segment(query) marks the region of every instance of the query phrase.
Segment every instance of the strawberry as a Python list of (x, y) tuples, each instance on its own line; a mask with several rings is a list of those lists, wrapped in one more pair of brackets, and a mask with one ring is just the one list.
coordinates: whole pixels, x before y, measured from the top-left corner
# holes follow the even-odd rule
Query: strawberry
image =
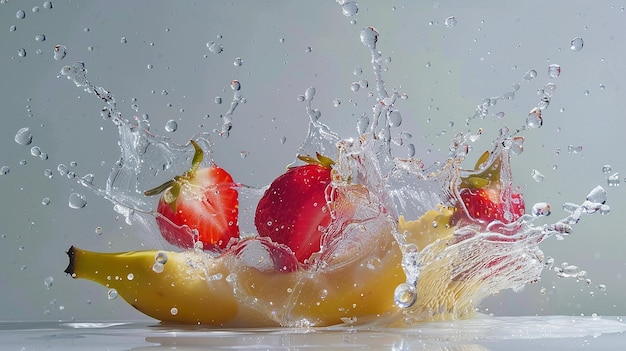
[(525, 210), (523, 200), (520, 193), (512, 193), (510, 201), (509, 208), (505, 210), (505, 205), (500, 197), (500, 193), (496, 189), (484, 188), (474, 189), (466, 188), (460, 190), (460, 196), (469, 216), (474, 219), (487, 224), (493, 221), (500, 221), (507, 224), (515, 221), (523, 215)]
[(299, 262), (303, 263), (314, 253), (320, 251), (321, 241), (324, 228), (330, 224), (331, 220), (330, 210), (326, 198), (326, 189), (331, 183), (331, 166), (335, 163), (327, 157), (317, 154), (317, 158), (306, 156), (297, 157), (307, 164), (290, 168), (272, 182), (258, 203), (255, 215), (255, 225), (260, 236), (271, 238), (274, 242), (285, 245), (291, 249)]
[(510, 184), (503, 184), (500, 177), (502, 169), (502, 161), (499, 157), (492, 160), (491, 164), (485, 166), (481, 172), (477, 172), (489, 159), (490, 154), (487, 150), (479, 159), (475, 168), (475, 172), (466, 177), (462, 177), (460, 187), (459, 194), (461, 201), (457, 206), (457, 210), (453, 218), (453, 222), (457, 222), (467, 218), (471, 221), (480, 223), (483, 229), (493, 221), (499, 221), (505, 224), (509, 224), (518, 220), (525, 212), (525, 205), (521, 194), (511, 191)]
[(203, 151), (196, 142), (191, 140), (195, 152), (190, 169), (186, 172), (165, 183), (160, 186), (145, 192), (146, 197), (163, 193), (158, 204), (156, 221), (163, 237), (170, 243), (182, 248), (192, 248), (197, 241), (202, 242), (204, 249), (219, 251), (227, 246), (230, 239), (239, 237), (238, 218), (238, 192), (233, 188), (234, 184), (231, 175), (223, 169), (214, 164), (206, 168), (199, 168), (203, 158)]

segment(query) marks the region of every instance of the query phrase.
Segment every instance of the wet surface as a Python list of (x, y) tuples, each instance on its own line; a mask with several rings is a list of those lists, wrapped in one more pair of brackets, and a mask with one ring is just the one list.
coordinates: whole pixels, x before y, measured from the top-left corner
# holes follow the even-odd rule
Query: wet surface
[(85, 350), (194, 350), (217, 349), (227, 350), (248, 349), (305, 349), (309, 350), (326, 349), (435, 350), (525, 350), (537, 348), (553, 350), (561, 349), (574, 350), (613, 350), (622, 349), (625, 339), (626, 325), (617, 317), (575, 317), (557, 316), (535, 317), (493, 317), (479, 316), (473, 319), (451, 322), (437, 322), (427, 323), (411, 329), (359, 328), (342, 326), (327, 328), (280, 329), (212, 329), (189, 326), (168, 326), (145, 322), (0, 322), (0, 341), (4, 348), (19, 350)]

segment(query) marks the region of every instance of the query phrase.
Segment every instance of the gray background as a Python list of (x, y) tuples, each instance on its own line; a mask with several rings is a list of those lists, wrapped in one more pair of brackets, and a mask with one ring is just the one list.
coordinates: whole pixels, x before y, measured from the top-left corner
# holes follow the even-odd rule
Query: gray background
[[(625, 129), (624, 105), (626, 13), (622, 2), (530, 1), (511, 3), (492, 1), (385, 2), (360, 0), (358, 15), (348, 18), (334, 1), (53, 1), (53, 9), (45, 8), (42, 1), (1, 0), (0, 5), (0, 53), (1, 91), (0, 166), (10, 166), (10, 173), (0, 177), (0, 320), (112, 320), (145, 318), (120, 299), (108, 301), (105, 288), (86, 281), (73, 281), (62, 272), (66, 264), (65, 250), (72, 244), (91, 250), (116, 251), (146, 248), (142, 241), (108, 203), (55, 171), (61, 162), (80, 174), (93, 173), (101, 186), (118, 154), (116, 128), (98, 115), (103, 104), (59, 75), (61, 67), (84, 60), (92, 82), (113, 92), (126, 118), (140, 112), (149, 114), (153, 130), (184, 144), (195, 132), (217, 128), (231, 98), (230, 81), (238, 78), (247, 101), (237, 109), (230, 139), (215, 138), (215, 161), (247, 185), (263, 186), (280, 174), (305, 136), (308, 122), (303, 105), (296, 99), (309, 85), (318, 89), (313, 105), (322, 111), (322, 120), (344, 136), (356, 136), (355, 121), (362, 113), (370, 113), (373, 100), (366, 96), (373, 84), (368, 52), (358, 39), (363, 26), (375, 26), (380, 32), (379, 49), (390, 59), (384, 77), (389, 87), (409, 94), (409, 99), (398, 104), (405, 120), (399, 130), (411, 131), (419, 156), (428, 161), (440, 158), (448, 143), (482, 99), (508, 92), (515, 83), (522, 82), (514, 101), (497, 103), (486, 119), (472, 124), (471, 129), (484, 128), (485, 135), (475, 148), (487, 148), (501, 126), (519, 127), (539, 99), (536, 90), (551, 81), (558, 87), (541, 129), (526, 131), (526, 151), (514, 159), (515, 182), (523, 188), (527, 204), (545, 200), (553, 204), (552, 221), (564, 216), (562, 202), (581, 202), (589, 190), (600, 183), (609, 191), (610, 215), (585, 217), (566, 241), (549, 240), (541, 246), (547, 255), (587, 270), (592, 285), (556, 277), (555, 272), (544, 272), (541, 282), (529, 286), (521, 293), (504, 292), (482, 303), (481, 311), (499, 315), (536, 314), (578, 314), (625, 315), (624, 244), (625, 185), (608, 188), (602, 166), (609, 163), (623, 184), (626, 171), (623, 142)], [(34, 135), (32, 145), (22, 146), (13, 141), (16, 131), (28, 126)], [(87, 196), (87, 206), (77, 211), (68, 206), (69, 194), (76, 191)], [(53, 60), (53, 46), (66, 45), (69, 54), (61, 61)], [(546, 72), (550, 63), (561, 64), (562, 75), (550, 81)], [(367, 78), (371, 86), (352, 93), (350, 83)], [(46, 161), (30, 155), (31, 146), (38, 146), (50, 156)], [(582, 36), (585, 45), (581, 51), (570, 51), (570, 40)], [(178, 120), (179, 130), (168, 134), (163, 127), (168, 119)], [(215, 55), (205, 45), (211, 41), (223, 43), (224, 51)], [(533, 68), (539, 75), (530, 82), (523, 82), (524, 73)], [(530, 175), (534, 168), (546, 176), (544, 182), (535, 182)], [(568, 154), (568, 145), (583, 146), (582, 153)], [(450, 29), (443, 21), (453, 15), (459, 23)], [(47, 276), (55, 279), (49, 290), (43, 283)], [(363, 75), (353, 75), (355, 66), (363, 66)], [(232, 65), (235, 57), (243, 58), (243, 66)], [(25, 19), (16, 18), (17, 10), (25, 10)], [(36, 34), (45, 34), (46, 41), (36, 41)], [(214, 103), (215, 96), (222, 96), (223, 104)], [(17, 54), (21, 47), (27, 52), (24, 58)], [(504, 111), (504, 118), (495, 118), (494, 113)], [(41, 205), (44, 197), (50, 198), (50, 205)], [(606, 283), (606, 293), (595, 287)], [(334, 108), (335, 97), (343, 102)]]

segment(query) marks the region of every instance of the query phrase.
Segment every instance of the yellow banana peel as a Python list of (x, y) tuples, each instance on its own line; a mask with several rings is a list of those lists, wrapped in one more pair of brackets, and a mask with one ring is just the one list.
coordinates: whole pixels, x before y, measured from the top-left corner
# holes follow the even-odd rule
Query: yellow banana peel
[[(478, 286), (464, 281), (453, 281), (451, 259), (436, 259), (421, 272), (417, 287), (418, 297), (416, 303), (408, 309), (399, 308), (394, 299), (394, 289), (406, 280), (402, 265), (402, 251), (388, 227), (376, 244), (358, 253), (358, 257), (331, 269), (300, 270), (291, 272), (264, 271), (251, 265), (242, 264), (233, 254), (215, 257), (196, 251), (175, 252), (154, 250), (118, 253), (89, 252), (72, 246), (68, 252), (70, 263), (65, 271), (74, 278), (88, 279), (115, 290), (128, 303), (143, 313), (164, 322), (211, 325), (225, 327), (305, 326), (324, 326), (345, 323), (376, 323), (402, 325), (409, 318), (427, 319), (440, 314), (448, 314), (458, 317), (472, 310), (472, 295), (467, 293)], [(448, 225), (452, 210), (444, 207), (428, 212), (416, 221), (406, 221), (400, 216), (397, 230), (405, 235), (407, 242), (414, 243), (421, 249), (427, 247), (430, 254), (435, 255), (448, 247), (454, 230)]]

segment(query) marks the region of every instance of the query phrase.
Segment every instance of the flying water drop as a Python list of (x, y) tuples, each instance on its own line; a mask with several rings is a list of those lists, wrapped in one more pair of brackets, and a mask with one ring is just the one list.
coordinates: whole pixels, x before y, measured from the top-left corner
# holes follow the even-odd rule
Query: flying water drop
[(544, 175), (537, 170), (535, 169), (533, 169), (531, 173), (531, 177), (537, 182), (542, 182), (544, 179), (545, 178)]
[(548, 76), (553, 79), (559, 77), (561, 72), (561, 68), (560, 65), (556, 64), (550, 64), (548, 68)]
[(458, 23), (455, 17), (453, 16), (449, 16), (451, 17), (446, 18), (444, 22), (445, 26), (449, 28), (454, 28), (457, 24)]
[(66, 56), (67, 52), (67, 48), (63, 45), (56, 45), (54, 48), (54, 59), (57, 60), (61, 60)]
[(14, 138), (15, 142), (19, 144), (20, 145), (28, 145), (32, 143), (32, 140), (33, 136), (28, 127), (24, 127), (24, 128), (19, 129)]
[(358, 6), (357, 2), (353, 1), (346, 1), (342, 6), (342, 12), (344, 16), (349, 17), (356, 15), (358, 12)]
[(167, 121), (165, 125), (165, 130), (168, 132), (174, 132), (176, 131), (178, 126), (176, 121), (172, 119), (171, 119)]
[(69, 207), (75, 209), (80, 209), (85, 207), (87, 203), (87, 200), (85, 196), (81, 194), (77, 193), (71, 193), (69, 197)]
[(109, 289), (107, 293), (107, 296), (109, 300), (113, 300), (117, 298), (118, 297), (118, 293), (116, 289)]
[(570, 49), (573, 51), (578, 51), (582, 50), (584, 43), (583, 39), (581, 37), (577, 37), (573, 39), (572, 38), (570, 45)]
[(523, 78), (525, 81), (529, 81), (536, 77), (537, 76), (537, 72), (534, 70), (530, 70), (526, 72)]
[(221, 43), (217, 43), (213, 41), (206, 43), (207, 48), (212, 52), (212, 53), (217, 54), (221, 53), (223, 50), (223, 46)]
[(527, 127), (532, 128), (539, 128), (541, 127), (543, 123), (542, 114), (540, 109), (536, 107), (531, 110), (528, 115), (526, 122)]
[(617, 172), (607, 177), (607, 182), (608, 186), (613, 187), (619, 186), (620, 184), (619, 173)]
[(48, 289), (50, 289), (53, 284), (54, 280), (55, 279), (51, 276), (49, 276), (44, 279), (44, 286)]
[(366, 27), (361, 31), (360, 35), (360, 39), (363, 45), (364, 45), (372, 50), (374, 50), (376, 47), (377, 42), (379, 33), (378, 32), (375, 28), (371, 27)]
[(531, 210), (531, 214), (536, 217), (549, 216), (551, 213), (551, 208), (550, 204), (544, 202), (541, 202), (534, 204)]

